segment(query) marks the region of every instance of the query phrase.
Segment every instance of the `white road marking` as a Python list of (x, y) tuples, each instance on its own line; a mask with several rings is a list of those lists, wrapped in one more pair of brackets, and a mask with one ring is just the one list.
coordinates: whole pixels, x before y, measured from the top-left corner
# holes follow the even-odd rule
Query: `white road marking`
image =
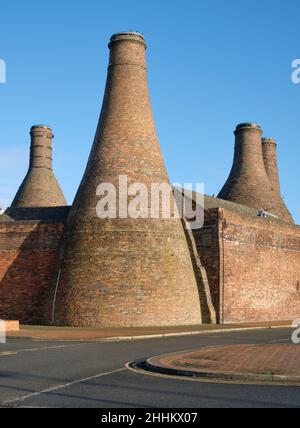
[(10, 404), (22, 401), (44, 394), (50, 393), (59, 390), (78, 384), (88, 381), (93, 380), (119, 372), (125, 371), (128, 369), (123, 367), (122, 368), (109, 372), (102, 373), (86, 378), (67, 383), (59, 385), (40, 391), (33, 393), (14, 399), (6, 401), (2, 404)]
[[(6, 351), (8, 352), (11, 352), (16, 354), (26, 352), (37, 352), (46, 350), (59, 349), (70, 348), (75, 347), (79, 345), (79, 343), (75, 343), (77, 344), (67, 345), (61, 345), (44, 347), (40, 347), (24, 349), (18, 349), (10, 351)], [(0, 354), (1, 356), (1, 352)]]

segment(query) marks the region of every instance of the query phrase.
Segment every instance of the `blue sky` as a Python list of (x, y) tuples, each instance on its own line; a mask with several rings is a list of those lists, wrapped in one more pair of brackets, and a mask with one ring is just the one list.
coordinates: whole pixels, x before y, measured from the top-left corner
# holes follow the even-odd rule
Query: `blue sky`
[(255, 121), (260, 123), (266, 135), (278, 139), (279, 160), (283, 195), (296, 221), (300, 224), (300, 203), (298, 199), (300, 143), (300, 86), (291, 82), (291, 62), (300, 56), (299, 34), (300, 0), (252, 0), (184, 0), (128, 0), (124, 1), (80, 0), (43, 1), (31, 0), (11, 0), (0, 5), (0, 59), (4, 59), (7, 65), (7, 85), (0, 84), (0, 204), (9, 205), (27, 169), (29, 149), (29, 127), (38, 122), (52, 126), (56, 137), (54, 141), (54, 168), (69, 203), (72, 201), (83, 173), (94, 135), (102, 102), (108, 59), (107, 43), (112, 33), (133, 29), (144, 33), (148, 43), (148, 68), (152, 104), (161, 145), (171, 182), (204, 182), (207, 194), (217, 194), (227, 178), (232, 163), (234, 138), (233, 131), (238, 122)]

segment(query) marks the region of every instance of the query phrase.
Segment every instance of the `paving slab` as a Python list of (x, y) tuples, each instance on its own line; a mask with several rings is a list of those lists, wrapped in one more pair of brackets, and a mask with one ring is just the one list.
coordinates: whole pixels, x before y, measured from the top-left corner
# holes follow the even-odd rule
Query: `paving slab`
[(268, 382), (293, 383), (300, 384), (300, 345), (296, 345), (291, 343), (270, 343), (272, 344), (251, 345), (253, 344), (212, 347), (191, 352), (173, 354), (151, 358), (147, 360), (147, 365), (149, 369), (157, 371), (161, 373), (194, 377), (199, 377), (228, 380), (239, 380)]

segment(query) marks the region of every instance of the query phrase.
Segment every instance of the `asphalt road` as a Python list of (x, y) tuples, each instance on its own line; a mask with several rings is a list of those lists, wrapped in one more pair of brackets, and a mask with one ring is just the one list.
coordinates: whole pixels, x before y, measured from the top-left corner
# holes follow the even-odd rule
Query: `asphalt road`
[(44, 342), (25, 340), (14, 340), (0, 346), (0, 403), (8, 402), (12, 407), (55, 407), (78, 408), (82, 407), (107, 408), (161, 408), (246, 407), (300, 407), (300, 387), (255, 385), (222, 384), (163, 377), (134, 372), (125, 368), (125, 363), (173, 352), (226, 344), (284, 342), (290, 340), (291, 329), (261, 330), (159, 339), (130, 342), (101, 343), (89, 342)]

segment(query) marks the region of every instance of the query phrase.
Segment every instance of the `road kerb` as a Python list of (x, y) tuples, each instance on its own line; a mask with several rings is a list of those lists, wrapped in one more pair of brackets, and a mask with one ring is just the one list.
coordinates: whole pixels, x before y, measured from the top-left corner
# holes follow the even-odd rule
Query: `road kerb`
[[(255, 373), (235, 373), (223, 371), (203, 371), (190, 369), (179, 367), (170, 363), (166, 365), (160, 361), (167, 355), (162, 355), (160, 356), (152, 357), (146, 360), (145, 363), (146, 369), (151, 372), (178, 377), (198, 378), (198, 379), (219, 381), (222, 382), (235, 381), (243, 383), (249, 383), (282, 384), (292, 384), (296, 386), (300, 386), (300, 376), (290, 375), (263, 374)], [(177, 355), (175, 354), (166, 354), (169, 355)]]

